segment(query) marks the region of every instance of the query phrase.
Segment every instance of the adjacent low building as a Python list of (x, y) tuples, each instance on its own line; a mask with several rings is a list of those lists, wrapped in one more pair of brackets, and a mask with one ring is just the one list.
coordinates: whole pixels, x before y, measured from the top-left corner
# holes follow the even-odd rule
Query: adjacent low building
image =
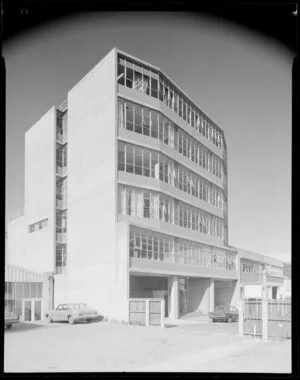
[(240, 284), (241, 296), (248, 298), (258, 298), (262, 297), (263, 270), (265, 267), (267, 272), (266, 285), (268, 290), (267, 294), (270, 299), (277, 299), (281, 297), (284, 282), (283, 273), (284, 263), (281, 261), (273, 258), (248, 251), (238, 248), (240, 264)]
[(42, 274), (14, 265), (5, 265), (5, 308), (10, 312), (17, 314), (20, 318), (21, 321), (38, 321), (43, 319), (44, 315), (53, 305), (53, 291), (52, 287), (53, 285), (52, 278), (46, 274)]

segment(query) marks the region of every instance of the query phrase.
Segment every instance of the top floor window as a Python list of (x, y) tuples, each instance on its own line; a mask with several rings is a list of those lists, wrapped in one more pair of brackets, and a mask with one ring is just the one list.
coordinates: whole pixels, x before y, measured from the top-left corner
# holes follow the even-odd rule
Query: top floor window
[(220, 129), (193, 104), (187, 99), (185, 95), (168, 81), (161, 73), (142, 64), (136, 62), (128, 58), (123, 57), (119, 54), (118, 61), (117, 78), (119, 84), (138, 91), (158, 99), (175, 112), (189, 124), (193, 128), (194, 128), (207, 139), (211, 141), (215, 146), (222, 150), (225, 148), (225, 143), (223, 133)]

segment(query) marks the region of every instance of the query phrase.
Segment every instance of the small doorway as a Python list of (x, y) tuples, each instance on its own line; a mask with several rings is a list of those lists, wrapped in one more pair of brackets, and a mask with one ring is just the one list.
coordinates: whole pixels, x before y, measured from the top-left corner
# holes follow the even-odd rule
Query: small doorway
[(29, 322), (34, 321), (38, 321), (42, 319), (42, 300), (30, 300), (26, 299), (28, 300), (23, 300), (23, 315), (24, 321), (28, 321)]
[(32, 306), (31, 303), (33, 302), (29, 301), (24, 301), (24, 321), (31, 321), (32, 308), (30, 307)]
[(277, 293), (278, 287), (274, 287), (273, 285), (272, 290), (272, 299), (275, 299), (273, 300), (277, 299)]
[(34, 303), (34, 320), (38, 321), (41, 320), (41, 301), (39, 300), (35, 300)]

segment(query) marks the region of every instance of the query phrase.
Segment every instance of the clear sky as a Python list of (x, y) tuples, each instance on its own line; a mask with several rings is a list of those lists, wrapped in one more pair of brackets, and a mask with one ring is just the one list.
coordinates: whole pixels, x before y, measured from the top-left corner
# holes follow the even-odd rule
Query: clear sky
[(115, 46), (159, 67), (178, 85), (224, 130), (228, 149), (229, 243), (248, 250), (289, 261), (291, 249), (291, 87), (292, 53), (275, 42), (230, 23), (186, 13), (86, 13), (47, 24), (18, 36), (2, 46), (6, 63), (6, 216), (24, 207), (24, 132), (54, 105), (59, 105), (66, 97), (69, 90)]

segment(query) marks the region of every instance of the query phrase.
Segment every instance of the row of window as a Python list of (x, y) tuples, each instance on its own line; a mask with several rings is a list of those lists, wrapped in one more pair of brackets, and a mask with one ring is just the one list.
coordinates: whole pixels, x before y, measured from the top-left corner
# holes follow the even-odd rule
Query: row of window
[(66, 200), (67, 198), (67, 178), (65, 177), (66, 178), (57, 179), (56, 184), (56, 199), (61, 200)]
[(153, 138), (158, 139), (174, 149), (178, 152), (191, 160), (195, 163), (219, 178), (223, 179), (225, 174), (224, 173), (223, 161), (217, 156), (188, 134), (164, 116), (158, 112), (137, 104), (119, 99), (118, 108), (119, 106), (118, 119), (118, 123), (119, 127)]
[(67, 245), (65, 244), (57, 244), (56, 249), (56, 268), (61, 267), (65, 267), (67, 264)]
[(261, 265), (257, 264), (242, 264), (242, 272), (244, 273), (257, 274), (261, 274)]
[(281, 268), (277, 268), (273, 267), (269, 269), (268, 270), (267, 272), (269, 276), (279, 277), (283, 277), (283, 269)]
[(226, 209), (226, 202), (223, 190), (200, 176), (193, 173), (162, 154), (145, 148), (142, 148), (121, 142), (118, 142), (118, 170), (161, 180), (189, 194), (225, 211)]
[(28, 228), (28, 232), (31, 233), (41, 230), (46, 228), (48, 224), (48, 218), (46, 218), (44, 219), (39, 221), (35, 223), (29, 225)]
[(67, 210), (56, 210), (56, 232), (58, 233), (62, 233), (67, 232)]
[(42, 298), (43, 283), (41, 282), (5, 282), (5, 299), (12, 299), (33, 298)]
[(225, 222), (220, 218), (205, 212), (197, 208), (188, 205), (182, 202), (159, 193), (121, 185), (119, 188), (119, 201), (121, 214), (153, 219), (176, 225), (216, 237), (223, 240), (225, 237)]
[(118, 83), (126, 86), (158, 99), (175, 112), (192, 127), (209, 140), (220, 149), (224, 149), (224, 141), (223, 132), (197, 107), (193, 104), (172, 84), (163, 76), (159, 73), (146, 67), (146, 66), (138, 64), (129, 59), (119, 56), (118, 61)]
[(56, 165), (60, 167), (66, 167), (67, 165), (67, 144), (57, 147), (56, 152)]
[(204, 266), (227, 270), (236, 270), (236, 258), (235, 254), (227, 252), (221, 249), (214, 247), (198, 243), (192, 243), (183, 239), (173, 238), (163, 234), (136, 228), (131, 228), (130, 233), (130, 257), (151, 260), (157, 260), (183, 264)]
[(67, 111), (64, 112), (57, 110), (57, 122), (56, 126), (57, 126), (56, 130), (57, 136), (58, 138), (58, 135), (65, 136), (67, 136), (68, 117), (68, 115)]

